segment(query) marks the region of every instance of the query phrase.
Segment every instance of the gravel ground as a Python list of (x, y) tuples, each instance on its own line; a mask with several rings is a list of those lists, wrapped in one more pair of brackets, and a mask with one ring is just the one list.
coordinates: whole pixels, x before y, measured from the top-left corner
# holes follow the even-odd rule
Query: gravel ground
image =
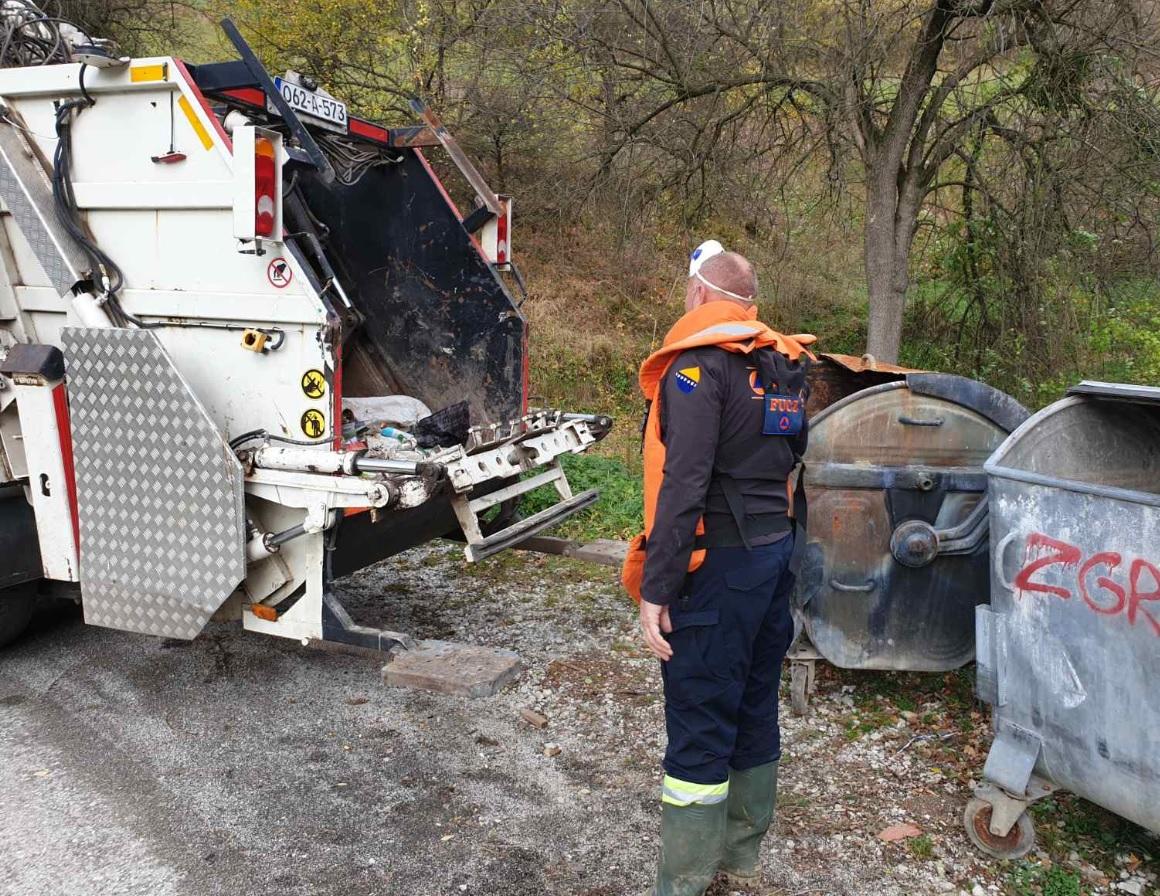
[[(637, 642), (632, 607), (617, 590), (614, 571), (513, 552), (468, 568), (454, 546), (420, 548), (342, 582), (356, 620), (433, 638), (515, 649), (527, 667), (519, 680), (495, 697), (475, 700), (386, 688), (373, 657), (315, 650), (216, 624), (190, 645), (82, 626), (76, 613), (46, 615), (27, 638), (0, 656), (0, 894), (39, 896), (62, 894), (457, 894), (613, 896), (646, 892), (656, 855), (662, 719), (659, 672)], [(784, 694), (782, 792), (778, 828), (765, 850), (766, 894), (853, 896), (1156, 893), (1158, 839), (1067, 795), (1036, 808), (1042, 850), (1019, 864), (986, 861), (970, 847), (958, 819), (987, 748), (987, 722), (970, 697), (970, 671), (948, 675), (841, 674), (823, 668), (809, 718), (792, 717)], [(877, 835), (904, 822), (919, 832), (887, 844)], [(549, 723), (541, 730), (520, 718), (526, 708), (543, 714)]]

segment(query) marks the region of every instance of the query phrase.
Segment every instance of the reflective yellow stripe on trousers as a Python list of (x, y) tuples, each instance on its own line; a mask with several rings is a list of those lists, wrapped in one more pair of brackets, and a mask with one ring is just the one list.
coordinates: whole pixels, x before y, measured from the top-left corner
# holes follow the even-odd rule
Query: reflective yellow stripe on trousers
[(728, 791), (728, 782), (708, 785), (683, 781), (665, 774), (662, 787), (662, 803), (683, 807), (695, 804), (713, 804), (721, 802), (727, 799)]

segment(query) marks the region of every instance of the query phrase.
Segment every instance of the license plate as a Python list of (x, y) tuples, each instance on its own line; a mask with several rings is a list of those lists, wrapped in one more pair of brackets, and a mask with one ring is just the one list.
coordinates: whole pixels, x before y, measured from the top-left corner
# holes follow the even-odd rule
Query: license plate
[[(348, 115), (346, 105), (337, 100), (305, 89), (280, 77), (274, 77), (274, 84), (284, 100), (298, 113), (312, 122), (322, 127), (344, 133), (348, 132)], [(271, 105), (271, 111), (275, 111)]]

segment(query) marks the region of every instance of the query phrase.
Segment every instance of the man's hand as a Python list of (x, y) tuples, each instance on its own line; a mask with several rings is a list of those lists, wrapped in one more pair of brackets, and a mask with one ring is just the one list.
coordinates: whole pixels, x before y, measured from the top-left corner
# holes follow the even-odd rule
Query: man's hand
[(673, 657), (673, 650), (670, 644), (662, 636), (662, 632), (671, 633), (672, 627), (668, 606), (654, 604), (641, 600), (639, 607), (641, 624), (645, 643), (653, 654), (662, 661), (667, 661)]

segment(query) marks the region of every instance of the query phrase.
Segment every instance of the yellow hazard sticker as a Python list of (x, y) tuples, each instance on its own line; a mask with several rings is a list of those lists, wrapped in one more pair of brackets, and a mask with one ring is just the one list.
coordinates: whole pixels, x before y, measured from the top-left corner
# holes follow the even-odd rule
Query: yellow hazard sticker
[(326, 381), (322, 371), (315, 369), (309, 369), (303, 375), (301, 379), (301, 387), (304, 394), (311, 399), (318, 399), (322, 398), (326, 391)]
[(326, 426), (326, 420), (324, 415), (321, 411), (312, 408), (305, 411), (302, 415), (300, 421), (300, 425), (303, 432), (308, 438), (315, 439), (320, 438), (324, 434)]

